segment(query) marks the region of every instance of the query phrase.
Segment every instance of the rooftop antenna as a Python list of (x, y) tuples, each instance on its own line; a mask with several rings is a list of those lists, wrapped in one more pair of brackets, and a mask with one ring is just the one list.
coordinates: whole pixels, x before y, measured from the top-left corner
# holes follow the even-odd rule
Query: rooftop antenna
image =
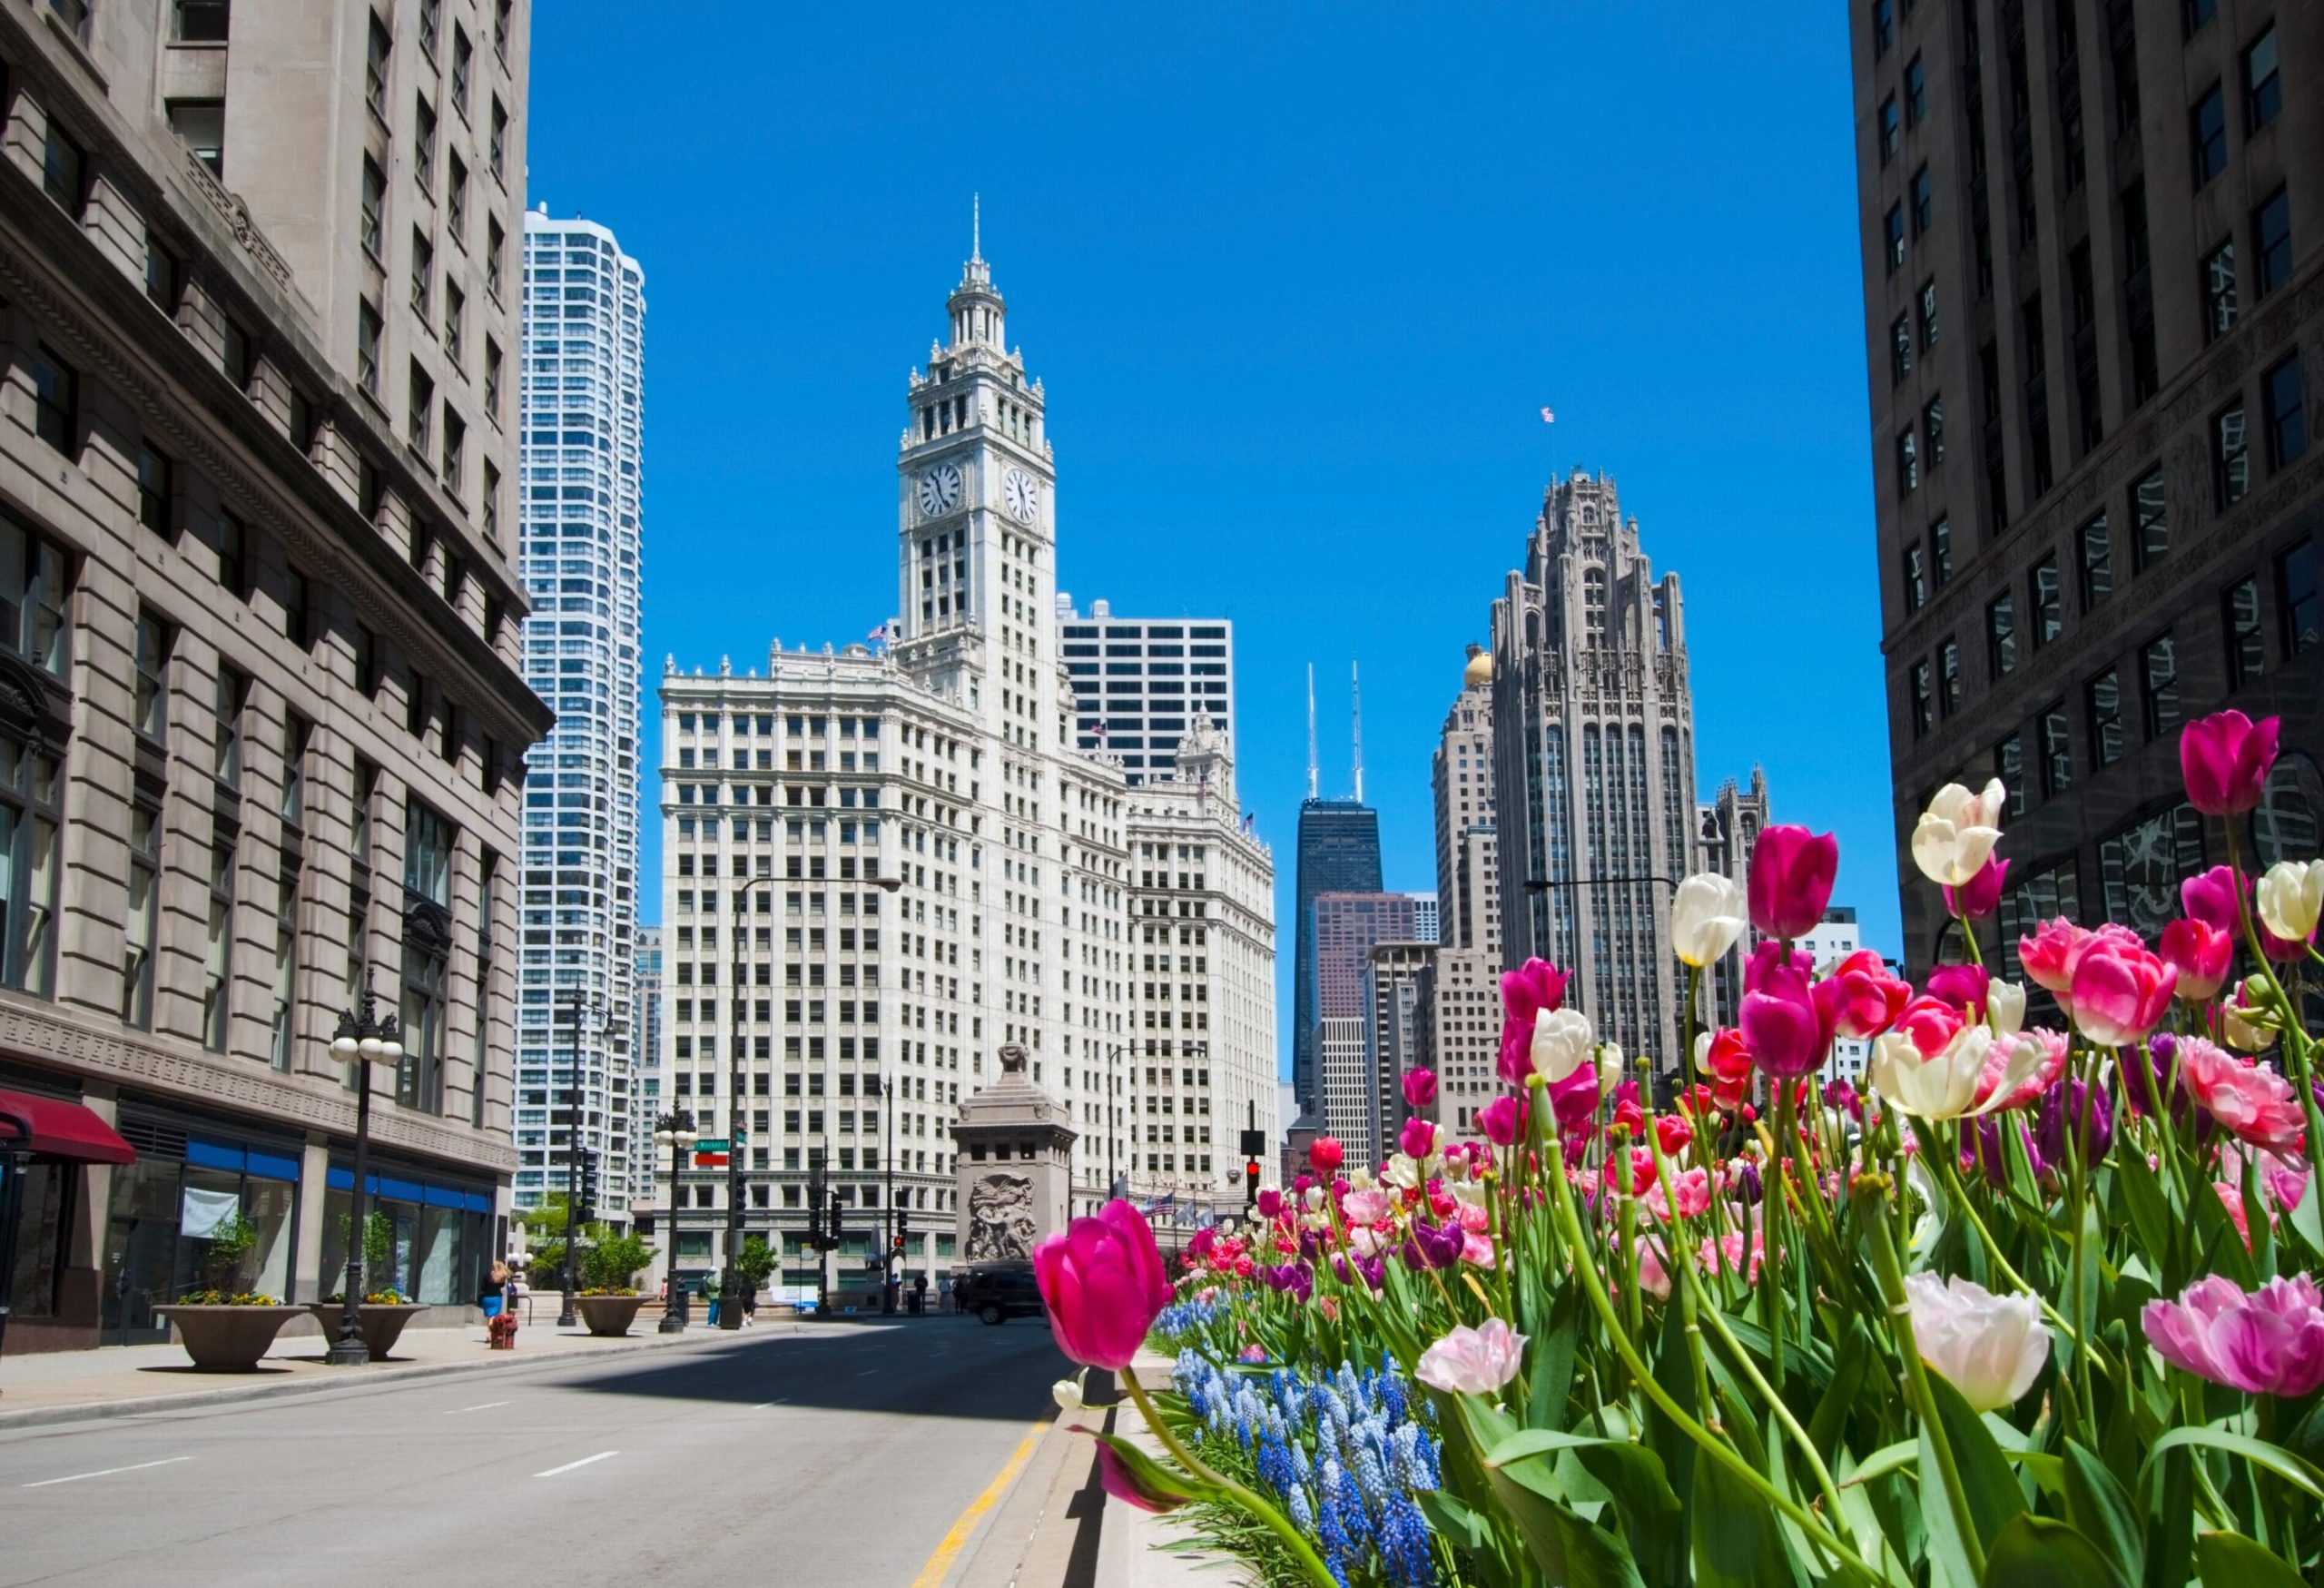
[(1314, 670), (1312, 662), (1307, 667), (1307, 798), (1312, 803), (1319, 798), (1319, 784)]
[(972, 258), (980, 258), (980, 193), (972, 193)]
[(1356, 662), (1351, 660), (1353, 732), (1354, 800), (1358, 805), (1364, 802), (1361, 720), (1360, 678)]

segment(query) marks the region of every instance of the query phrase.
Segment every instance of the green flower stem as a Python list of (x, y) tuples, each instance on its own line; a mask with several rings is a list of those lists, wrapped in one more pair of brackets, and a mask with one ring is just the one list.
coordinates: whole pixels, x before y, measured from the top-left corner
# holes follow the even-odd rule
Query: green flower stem
[(2260, 944), (2252, 915), (2251, 902), (2241, 884), (2236, 824), (2232, 817), (2222, 817), (2229, 864), (2235, 885), (2240, 922), (2253, 957), (2273, 994), (2282, 1021), (2279, 1038), (2293, 1068), (2305, 1120), (2304, 1140), (2311, 1172), (2311, 1187), (2324, 1188), (2324, 1116), (2315, 1097), (2311, 1047), (2297, 1006), (2290, 999)]
[(1888, 1233), (1887, 1186), (1868, 1184), (1856, 1194), (1871, 1226), (1870, 1246), (1877, 1280), (1888, 1309), (1893, 1336), (1904, 1364), (1905, 1389), (1938, 1463), (1940, 1477), (1973, 1581), (1983, 1582), (1987, 1564), (1946, 1433), (1928, 1386), (1926, 1373), (1915, 1337), (1909, 1304), (1895, 1245)]
[(1244, 1511), (1270, 1530), (1281, 1540), (1315, 1588), (1337, 1588), (1335, 1581), (1313, 1547), (1281, 1512), (1239, 1483), (1218, 1473), (1199, 1459), (1177, 1436), (1155, 1407), (1131, 1366), (1124, 1366), (1119, 1376), (1149, 1427), (1188, 1475), (1220, 1490)]
[(1578, 1256), (1572, 1271), (1623, 1364), (1640, 1391), (1689, 1438), (1739, 1482), (1758, 1494), (1838, 1564), (1869, 1583), (1885, 1586), (1886, 1581), (1837, 1538), (1810, 1511), (1777, 1488), (1727, 1444), (1686, 1413), (1655, 1377), (1623, 1329), (1588, 1257), (1564, 1172), (1561, 1150), (1552, 1142), (1547, 1161), (1558, 1221)]

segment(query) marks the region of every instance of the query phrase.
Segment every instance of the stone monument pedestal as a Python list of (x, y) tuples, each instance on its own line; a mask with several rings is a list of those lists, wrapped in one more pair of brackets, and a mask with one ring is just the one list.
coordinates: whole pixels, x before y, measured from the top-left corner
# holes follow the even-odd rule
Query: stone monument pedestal
[(1071, 1145), (1078, 1134), (1068, 1122), (1068, 1110), (1030, 1081), (1027, 1050), (1012, 1044), (1000, 1050), (1000, 1077), (961, 1104), (952, 1132), (956, 1147), (958, 1248), (965, 1264), (1028, 1261), (1040, 1240), (1065, 1228), (1069, 1203)]

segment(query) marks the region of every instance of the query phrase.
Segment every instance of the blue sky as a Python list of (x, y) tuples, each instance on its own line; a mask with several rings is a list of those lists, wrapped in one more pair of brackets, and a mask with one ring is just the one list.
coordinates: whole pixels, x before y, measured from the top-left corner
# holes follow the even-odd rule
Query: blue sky
[[(1241, 792), (1278, 858), (1284, 1013), (1289, 1012), (1291, 844), (1305, 764), (1304, 666), (1317, 665), (1325, 793), (1345, 791), (1347, 664), (1363, 666), (1367, 794), (1381, 809), (1389, 887), (1433, 886), (1428, 758), (1462, 666), (1556, 470), (1610, 469), (1653, 560), (1684, 580), (1703, 787), (1766, 765), (1778, 817), (1840, 833), (1840, 901), (1859, 906), (1870, 942), (1894, 951), (1896, 925), (1844, 18), (1828, 5), (1141, 7), (713, 7), (679, 27), (609, 0), (559, 0), (535, 8), (528, 190), (533, 202), (608, 223), (646, 271), (645, 615), (649, 689), (667, 652), (685, 666), (763, 664), (768, 644), (857, 640), (893, 608), (896, 456), (908, 370), (923, 360), (968, 249), (970, 192), (982, 192), (984, 245), (1031, 370), (1045, 380), (1058, 466), (1061, 584), (1130, 615), (1223, 614), (1237, 621)], [(645, 877), (658, 874), (657, 823), (646, 822)]]

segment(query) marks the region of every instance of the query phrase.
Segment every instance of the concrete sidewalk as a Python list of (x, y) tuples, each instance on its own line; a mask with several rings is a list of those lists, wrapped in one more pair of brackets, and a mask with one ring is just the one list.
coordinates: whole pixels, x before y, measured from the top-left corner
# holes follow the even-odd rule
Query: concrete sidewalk
[(769, 1320), (742, 1331), (719, 1331), (697, 1323), (679, 1336), (655, 1333), (658, 1317), (650, 1306), (626, 1336), (606, 1338), (543, 1324), (523, 1328), (512, 1352), (490, 1352), (482, 1325), (406, 1330), (388, 1362), (332, 1368), (322, 1360), (329, 1341), (318, 1333), (281, 1339), (255, 1372), (218, 1374), (195, 1370), (178, 1344), (113, 1346), (0, 1358), (0, 1432), (89, 1418), (132, 1415), (230, 1402), (554, 1363), (765, 1336), (861, 1331), (865, 1325)]

